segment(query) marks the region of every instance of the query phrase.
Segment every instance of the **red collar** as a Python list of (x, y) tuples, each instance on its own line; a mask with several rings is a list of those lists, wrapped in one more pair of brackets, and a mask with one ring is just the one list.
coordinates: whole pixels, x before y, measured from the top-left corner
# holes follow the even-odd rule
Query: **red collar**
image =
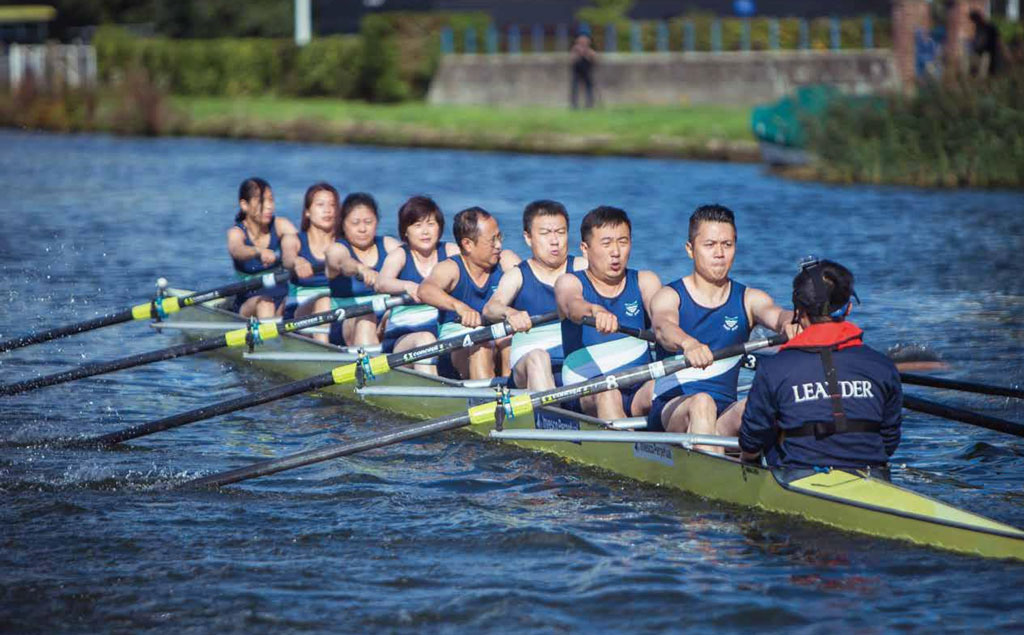
[(839, 350), (850, 347), (862, 346), (862, 330), (852, 322), (843, 321), (841, 322), (829, 322), (814, 324), (806, 328), (800, 333), (781, 347), (782, 349), (797, 348), (810, 348), (833, 347)]

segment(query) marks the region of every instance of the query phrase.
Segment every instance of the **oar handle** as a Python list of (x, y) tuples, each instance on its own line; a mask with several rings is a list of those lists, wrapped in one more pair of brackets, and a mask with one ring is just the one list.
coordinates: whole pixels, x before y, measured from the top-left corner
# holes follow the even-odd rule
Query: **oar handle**
[(929, 400), (904, 394), (903, 399), (903, 408), (961, 422), (1009, 434), (1020, 437), (1024, 437), (1024, 425), (1007, 420), (950, 406)]
[[(652, 331), (645, 329), (638, 329), (621, 325), (617, 328), (617, 332), (627, 335), (650, 342), (656, 342), (656, 337)], [(581, 318), (581, 324), (591, 327), (596, 328), (596, 319), (591, 316), (585, 316)]]
[[(549, 323), (559, 319), (559, 315), (558, 310), (538, 315), (531, 315), (530, 320), (533, 326), (536, 326)], [(513, 329), (506, 319), (504, 322), (511, 331)]]

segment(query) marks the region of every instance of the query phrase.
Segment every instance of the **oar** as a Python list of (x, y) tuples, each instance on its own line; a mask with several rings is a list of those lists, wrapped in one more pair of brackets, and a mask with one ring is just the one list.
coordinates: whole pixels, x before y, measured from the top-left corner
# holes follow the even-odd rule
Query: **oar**
[[(655, 334), (652, 331), (644, 329), (637, 329), (630, 327), (620, 325), (615, 331), (627, 335), (650, 342), (656, 342)], [(591, 316), (584, 316), (581, 320), (581, 324), (596, 328), (596, 320)]]
[(0, 341), (0, 352), (7, 351), (108, 326), (136, 320), (156, 319), (179, 311), (184, 308), (262, 288), (269, 288), (289, 280), (291, 273), (287, 271), (280, 271), (181, 297), (171, 296), (157, 298), (147, 303), (137, 305), (125, 310), (69, 325)]
[[(689, 363), (684, 359), (660, 361), (564, 387), (511, 397), (507, 405), (487, 403), (471, 408), (465, 412), (446, 416), (400, 430), (344, 444), (335, 444), (257, 463), (249, 466), (192, 480), (183, 485), (202, 487), (226, 485), (389, 445), (471, 425), (488, 425), (498, 423), (499, 418), (531, 416), (536, 408), (609, 390), (628, 387), (686, 368)], [(786, 336), (782, 334), (771, 338), (728, 347), (714, 353), (715, 360), (731, 357), (786, 342)]]
[(1001, 432), (1017, 436), (1024, 437), (1024, 425), (1007, 420), (950, 406), (929, 400), (904, 394), (903, 403), (904, 408)]
[(900, 373), (901, 381), (905, 384), (909, 384), (930, 387), (943, 388), (966, 392), (1024, 399), (1024, 390), (1020, 389), (973, 382), (946, 379), (911, 373)]
[(8, 396), (44, 387), (166, 360), (227, 347), (234, 347), (259, 344), (264, 340), (275, 338), (282, 334), (374, 312), (382, 312), (392, 307), (412, 300), (408, 295), (388, 297), (384, 301), (357, 305), (348, 309), (341, 308), (279, 323), (274, 322), (258, 323), (217, 336), (185, 344), (109, 361), (86, 364), (63, 372), (0, 386), (0, 396)]
[[(504, 321), (406, 351), (377, 356), (335, 368), (331, 371), (255, 393), (192, 410), (104, 435), (82, 442), (88, 445), (110, 445), (262, 404), (329, 386), (359, 383), (386, 373), (395, 368), (488, 341), (502, 338), (511, 332), (511, 327)], [(556, 311), (548, 314), (530, 317), (534, 325), (541, 324), (559, 319)]]

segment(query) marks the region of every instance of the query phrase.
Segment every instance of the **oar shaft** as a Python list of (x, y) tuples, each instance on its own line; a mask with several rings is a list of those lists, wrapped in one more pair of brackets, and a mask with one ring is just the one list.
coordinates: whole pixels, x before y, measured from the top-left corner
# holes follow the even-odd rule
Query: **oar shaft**
[(183, 426), (198, 421), (233, 412), (332, 385), (333, 381), (331, 373), (323, 373), (306, 379), (277, 386), (271, 389), (206, 406), (121, 430), (85, 441), (84, 444), (106, 446), (113, 445), (132, 439)]
[(902, 383), (929, 387), (950, 389), (967, 392), (1024, 399), (1024, 389), (1005, 387), (966, 381), (953, 380), (912, 373), (900, 373)]
[(93, 319), (70, 325), (55, 328), (0, 341), (0, 353), (15, 349), (88, 331), (133, 320), (133, 314), (131, 308), (123, 311), (98, 317)]
[(87, 364), (62, 372), (10, 384), (0, 385), (0, 396), (9, 396), (36, 389), (108, 373), (156, 362), (194, 354), (211, 350), (225, 346), (224, 337), (211, 338), (117, 360)]
[(907, 409), (961, 422), (1017, 436), (1024, 437), (1024, 425), (1007, 420), (950, 406), (929, 400), (904, 394), (903, 399), (903, 407)]

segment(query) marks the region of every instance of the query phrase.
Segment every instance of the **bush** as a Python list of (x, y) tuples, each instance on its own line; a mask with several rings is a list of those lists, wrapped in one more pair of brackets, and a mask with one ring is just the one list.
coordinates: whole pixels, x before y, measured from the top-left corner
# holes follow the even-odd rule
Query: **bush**
[(913, 97), (893, 96), (883, 100), (880, 107), (841, 100), (830, 106), (824, 117), (809, 126), (810, 149), (818, 156), (824, 176), (838, 180), (901, 183), (934, 186), (1024, 186), (1024, 69), (1017, 69), (1010, 75), (990, 80), (960, 78), (949, 82), (924, 86)]
[(299, 50), (288, 92), (304, 96), (331, 96), (341, 98), (350, 98), (355, 95), (361, 71), (362, 47), (360, 38), (351, 36), (333, 36), (313, 39), (309, 44)]

